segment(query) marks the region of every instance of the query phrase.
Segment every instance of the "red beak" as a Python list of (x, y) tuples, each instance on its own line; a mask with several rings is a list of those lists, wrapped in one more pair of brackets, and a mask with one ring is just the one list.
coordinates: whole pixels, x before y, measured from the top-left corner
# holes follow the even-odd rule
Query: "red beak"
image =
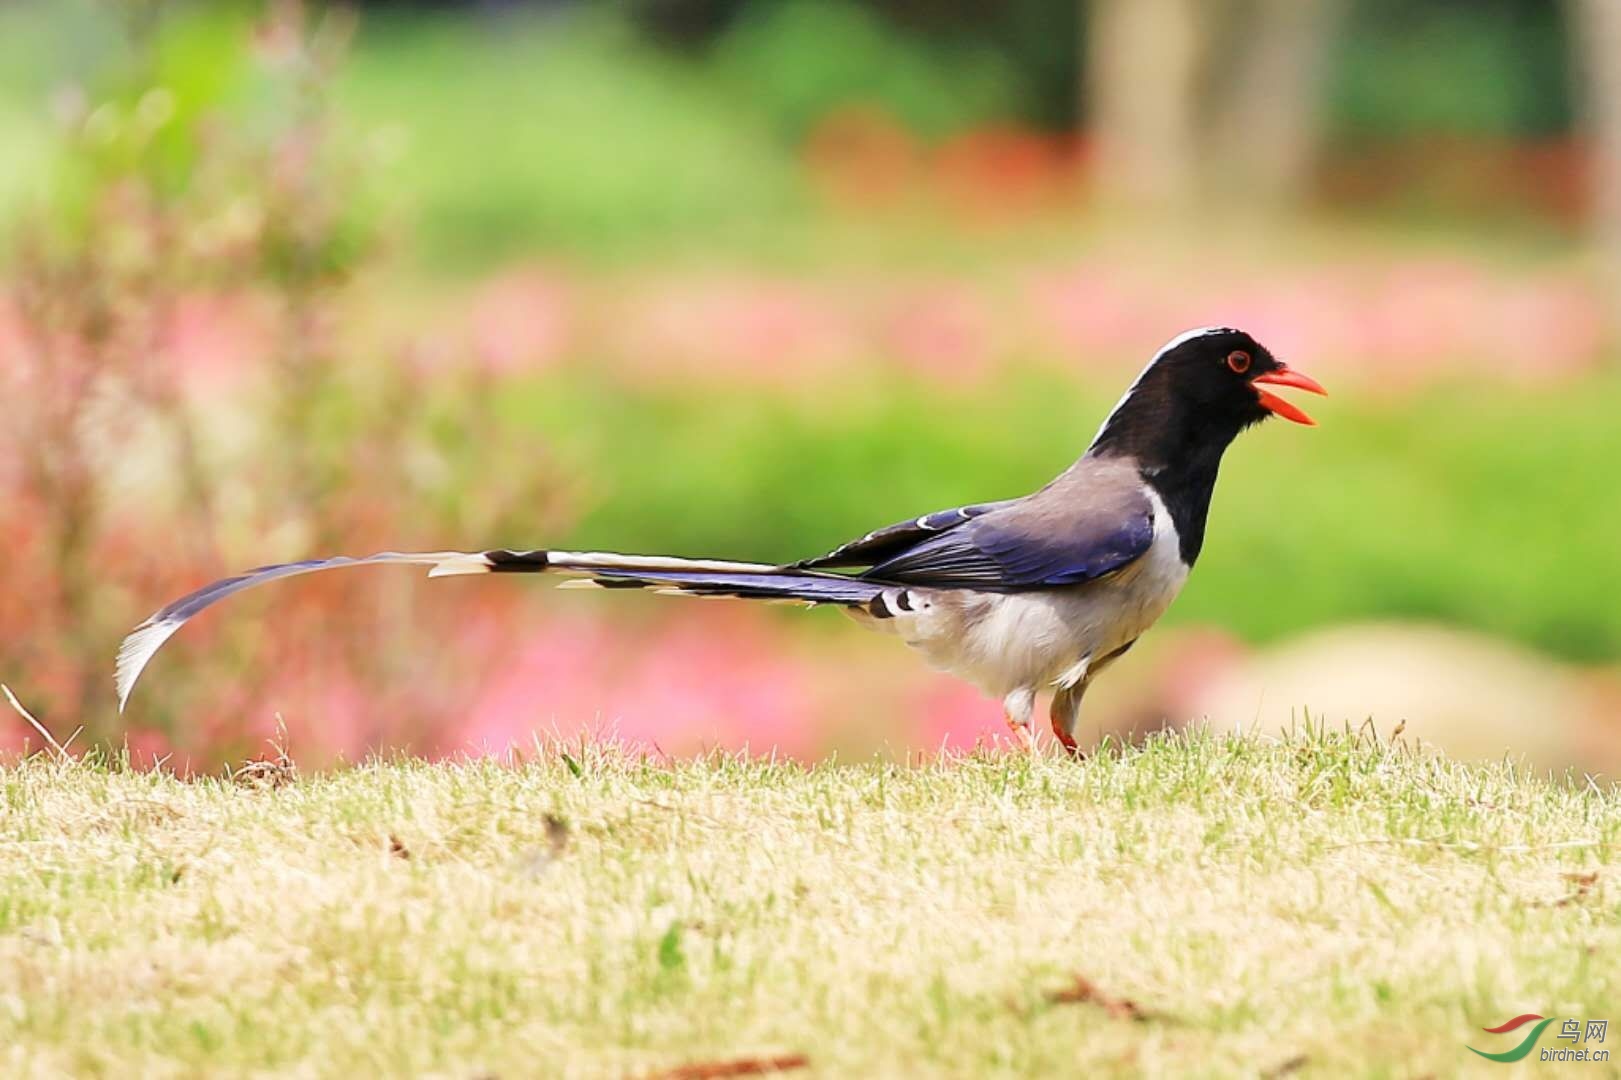
[[(1252, 384), (1268, 384), (1293, 387), (1317, 394), (1326, 396), (1327, 392), (1317, 381), (1306, 375), (1281, 364), (1276, 369), (1259, 375), (1251, 380)], [(1317, 423), (1301, 409), (1280, 397), (1265, 390), (1257, 390), (1262, 407), (1275, 414), (1296, 423), (1314, 427)]]

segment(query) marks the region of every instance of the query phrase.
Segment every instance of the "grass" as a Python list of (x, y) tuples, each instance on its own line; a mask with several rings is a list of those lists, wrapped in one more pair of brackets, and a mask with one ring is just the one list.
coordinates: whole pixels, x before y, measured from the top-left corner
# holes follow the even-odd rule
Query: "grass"
[(1464, 1044), (1503, 1050), (1508, 1038), (1479, 1031), (1522, 1012), (1612, 1020), (1620, 1003), (1621, 893), (1616, 888), (1621, 811), (1615, 791), (1531, 778), (1510, 764), (1475, 769), (1369, 737), (1311, 733), (1276, 742), (1182, 734), (1082, 762), (983, 755), (904, 768), (882, 764), (796, 765), (722, 757), (666, 764), (602, 750), (539, 753), (523, 764), (386, 762), (300, 779), (270, 767), (245, 783), (31, 758), (0, 773), (0, 1066), (4, 1075), (637, 1075), (746, 1057), (806, 1056), (811, 1075), (1449, 1075), (1487, 1068)]

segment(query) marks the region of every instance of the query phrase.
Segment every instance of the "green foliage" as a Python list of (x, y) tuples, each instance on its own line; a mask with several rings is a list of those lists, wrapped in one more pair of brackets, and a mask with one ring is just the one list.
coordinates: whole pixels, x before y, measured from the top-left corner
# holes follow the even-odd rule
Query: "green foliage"
[[(451, 14), (368, 5), (353, 63), (336, 86), (353, 147), (393, 159), (390, 186), (420, 218), (421, 264), (450, 272), (520, 254), (563, 249), (603, 257), (645, 256), (673, 240), (714, 248), (812, 218), (798, 157), (802, 138), (832, 109), (875, 104), (926, 139), (1005, 119), (1061, 128), (1074, 120), (1079, 72), (1077, 5), (1059, 0), (1014, 0), (998, 5), (959, 5), (931, 20), (890, 18), (850, 0), (754, 3), (701, 49), (663, 50), (629, 27), (611, 5), (554, 5), (539, 14), (510, 5), (473, 5)], [(1358, 0), (1331, 57), (1327, 108), (1339, 133), (1360, 138), (1441, 133), (1541, 135), (1569, 130), (1572, 111), (1569, 39), (1558, 6), (1511, 0), (1469, 4)], [(118, 43), (122, 26), (157, 25), (159, 70), (174, 111), (152, 160), (174, 184), (187, 176), (189, 110), (200, 103), (257, 100), (260, 105), (231, 114), (249, 142), (296, 101), (274, 101), (245, 79), (240, 33), (253, 5), (174, 3), (161, 21), (141, 17), (166, 5), (34, 1), (0, 6), (0, 220), (13, 216), (19, 195), (62, 184), (42, 170), (53, 113), (72, 103), (72, 87), (103, 81), (129, 59)], [(113, 101), (104, 120), (134, 117), (139, 99)]]
[(827, 112), (848, 105), (878, 107), (923, 136), (940, 136), (1018, 113), (1023, 92), (1016, 69), (989, 48), (969, 41), (941, 42), (909, 34), (855, 4), (787, 3), (754, 8), (698, 61), (657, 48), (608, 13), (581, 9), (542, 17), (511, 12), (473, 18), (369, 17), (339, 88), (340, 104), (398, 154), (393, 171), (419, 211), (423, 261), (439, 270), (478, 265), (538, 249), (645, 258), (670, 241), (702, 237), (704, 250), (811, 216), (799, 154), (802, 139)]
[(1417, 4), (1407, 0), (1361, 0), (1353, 5), (1346, 32), (1340, 40), (1329, 95), (1331, 114), (1344, 131), (1366, 136), (1457, 134), (1499, 136), (1543, 135), (1568, 129), (1571, 120), (1572, 62), (1560, 5), (1512, 0)]
[[(306, 44), (303, 17), (257, 24), (249, 7), (150, 3), (124, 12), (125, 35), (104, 8), (73, 5), (50, 21), (31, 8), (13, 18), (15, 27), (38, 45), (62, 45), (66, 30), (84, 33), (76, 66), (57, 74), (57, 131), (40, 173), (46, 182), (18, 200), (26, 231), (59, 256), (94, 247), (113, 249), (112, 263), (167, 256), (177, 284), (221, 287), (269, 277), (288, 287), (328, 286), (354, 269), (371, 251), (385, 214), (377, 186), (361, 176), (374, 160), (326, 113), (326, 84), (341, 60), (352, 23), (338, 16), (315, 19)], [(155, 241), (131, 238), (138, 224), (152, 229)], [(166, 250), (137, 250), (151, 242)], [(24, 84), (44, 76), (24, 73)]]
[(848, 106), (877, 107), (923, 137), (936, 137), (980, 123), (1008, 118), (1019, 113), (1020, 81), (1012, 59), (971, 42), (947, 43), (903, 31), (866, 6), (839, 0), (790, 0), (746, 7), (739, 24), (716, 43), (716, 61), (722, 77), (772, 120), (773, 127), (793, 141), (801, 140), (825, 115)]
[(370, 21), (340, 88), (340, 102), (356, 116), (367, 119), (399, 154), (395, 173), (418, 199), (428, 262), (463, 263), (556, 245), (605, 252), (633, 245), (640, 251), (676, 231), (722, 229), (792, 205), (800, 194), (791, 154), (771, 138), (760, 115), (687, 65), (639, 41), (622, 25), (593, 14), (528, 18), (514, 13), (486, 20)]

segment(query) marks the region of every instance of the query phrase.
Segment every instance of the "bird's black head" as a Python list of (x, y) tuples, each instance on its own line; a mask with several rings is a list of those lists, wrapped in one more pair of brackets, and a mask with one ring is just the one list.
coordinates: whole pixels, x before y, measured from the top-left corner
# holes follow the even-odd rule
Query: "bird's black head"
[(1230, 328), (1204, 328), (1180, 334), (1158, 352), (1104, 423), (1089, 453), (1132, 455), (1149, 471), (1206, 464), (1212, 469), (1227, 445), (1244, 429), (1274, 414), (1307, 426), (1315, 423), (1302, 410), (1267, 390), (1262, 385), (1291, 386), (1319, 394), (1325, 391), (1313, 380), (1289, 368), (1246, 332)]
[(1269, 385), (1291, 386), (1319, 394), (1326, 392), (1313, 380), (1287, 367), (1244, 331), (1228, 328), (1205, 328), (1180, 334), (1158, 352), (1104, 423), (1086, 456), (1121, 456), (1131, 460), (1166, 507), (1177, 531), (1182, 561), (1191, 566), (1201, 550), (1209, 505), (1223, 452), (1239, 432), (1273, 414), (1307, 426), (1314, 423), (1303, 411), (1262, 387)]

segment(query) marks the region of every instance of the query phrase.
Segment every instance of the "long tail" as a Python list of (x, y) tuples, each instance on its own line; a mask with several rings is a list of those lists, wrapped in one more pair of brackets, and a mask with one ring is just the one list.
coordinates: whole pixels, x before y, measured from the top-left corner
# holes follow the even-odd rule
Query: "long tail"
[(266, 566), (214, 582), (167, 605), (148, 618), (124, 639), (117, 656), (115, 683), (121, 713), (138, 678), (158, 649), (193, 616), (234, 593), (282, 578), (347, 566), (398, 564), (429, 566), (429, 577), (493, 573), (561, 573), (576, 576), (564, 586), (619, 588), (651, 588), (664, 593), (774, 600), (805, 604), (860, 605), (870, 603), (884, 586), (829, 572), (795, 569), (770, 564), (594, 552), (496, 549), (482, 552), (380, 553), (361, 558), (339, 557)]

